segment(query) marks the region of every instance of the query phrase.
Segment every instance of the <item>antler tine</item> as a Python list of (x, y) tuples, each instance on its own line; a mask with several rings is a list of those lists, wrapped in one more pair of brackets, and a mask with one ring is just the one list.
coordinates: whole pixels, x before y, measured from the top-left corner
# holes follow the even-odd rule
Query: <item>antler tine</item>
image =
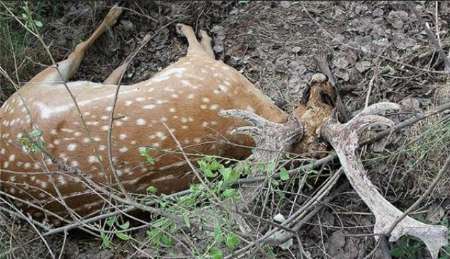
[(379, 103), (373, 104), (367, 107), (357, 114), (354, 118), (356, 118), (360, 116), (371, 115), (379, 115), (383, 114), (387, 111), (391, 110), (396, 111), (400, 110), (401, 107), (398, 104), (390, 102), (381, 102)]
[(257, 147), (262, 150), (259, 155), (257, 149), (252, 157), (257, 157), (266, 161), (270, 161), (275, 153), (288, 149), (292, 143), (303, 135), (303, 125), (295, 119), (291, 117), (286, 123), (282, 124), (269, 121), (262, 117), (248, 111), (242, 110), (237, 110), (224, 110), (219, 113), (220, 116), (241, 119), (253, 125), (254, 126), (244, 126), (236, 128), (231, 132), (234, 134), (246, 134), (253, 138)]
[(359, 134), (365, 130), (372, 126), (376, 126), (381, 125), (379, 126), (393, 127), (395, 123), (391, 120), (385, 117), (377, 115), (366, 115), (364, 116), (359, 116), (349, 121), (347, 127), (355, 131)]
[(241, 134), (248, 135), (253, 137), (257, 136), (261, 134), (261, 129), (257, 127), (251, 126), (242, 126), (244, 127), (239, 127), (231, 131), (231, 134)]
[(268, 121), (264, 118), (254, 113), (245, 110), (231, 109), (229, 110), (223, 110), (219, 112), (219, 115), (223, 117), (234, 118), (236, 118), (244, 120), (248, 122), (252, 125), (258, 127), (263, 127), (270, 121)]

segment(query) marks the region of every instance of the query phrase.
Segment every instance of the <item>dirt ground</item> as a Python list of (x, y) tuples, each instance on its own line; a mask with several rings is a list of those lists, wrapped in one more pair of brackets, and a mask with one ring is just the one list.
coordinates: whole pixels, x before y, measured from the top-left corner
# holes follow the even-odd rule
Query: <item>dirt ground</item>
[[(124, 84), (137, 82), (147, 79), (186, 53), (186, 41), (176, 34), (174, 24), (180, 22), (193, 25), (195, 29), (206, 29), (213, 38), (216, 57), (240, 71), (284, 110), (290, 111), (298, 104), (311, 77), (318, 69), (313, 58), (320, 53), (327, 54), (346, 106), (351, 112), (363, 108), (370, 88), (369, 103), (387, 100), (404, 104), (407, 109), (398, 117), (405, 118), (450, 100), (450, 90), (443, 72), (444, 64), (431, 44), (423, 26), (404, 2), (375, 1), (280, 2), (236, 1), (191, 2), (187, 1), (151, 1), (137, 0), (124, 3), (126, 9), (116, 26), (102, 37), (89, 51), (74, 80), (102, 81), (134, 50), (146, 33), (152, 32), (153, 38), (134, 59), (123, 79)], [(305, 251), (313, 258), (363, 258), (372, 250), (374, 243), (372, 235), (373, 218), (368, 209), (348, 185), (334, 196), (333, 200), (303, 227), (299, 233)], [(401, 209), (407, 208), (421, 195), (431, 182), (443, 159), (442, 155), (450, 151), (447, 141), (428, 153), (421, 167), (408, 167), (413, 155), (405, 154), (398, 155), (394, 152), (421, 135), (421, 129), (434, 121), (427, 120), (392, 137), (382, 154), (368, 154), (365, 161), (372, 180), (387, 199)], [(63, 60), (79, 41), (88, 37), (111, 6), (111, 1), (59, 2), (55, 4), (49, 1), (27, 2), (36, 19), (42, 22), (41, 34), (56, 60)], [(101, 249), (99, 240), (74, 230), (65, 241), (58, 235), (48, 237), (49, 246), (56, 251), (66, 242), (62, 258), (107, 258), (146, 257), (127, 245), (112, 250)], [(38, 41), (26, 34), (13, 36), (18, 41), (16, 51), (20, 82), (25, 82), (50, 62)], [(449, 45), (448, 25), (450, 21), (450, 5), (446, 2), (422, 2), (416, 5), (419, 14), (439, 37), (443, 49), (448, 53)], [(449, 184), (450, 174), (447, 175), (422, 205), (416, 215), (429, 222), (436, 223), (448, 220), (450, 216)], [(0, 40), (0, 64), (11, 76), (16, 74), (6, 30), (2, 30)], [(7, 256), (38, 258), (49, 257), (46, 246), (39, 240)], [(14, 224), (8, 232), (19, 234), (12, 243), (36, 237), (35, 231), (26, 226)], [(300, 258), (296, 242), (288, 250), (274, 249), (278, 258)], [(2, 89), (0, 104), (15, 91), (5, 78), (0, 77)], [(3, 19), (1, 25), (10, 28), (9, 32), (22, 30), (12, 19)], [(423, 248), (410, 256), (418, 258), (429, 258)], [(24, 3), (15, 3), (15, 11), (20, 14)], [(0, 8), (1, 16), (6, 17), (5, 12)], [(397, 258), (407, 258), (403, 254)]]

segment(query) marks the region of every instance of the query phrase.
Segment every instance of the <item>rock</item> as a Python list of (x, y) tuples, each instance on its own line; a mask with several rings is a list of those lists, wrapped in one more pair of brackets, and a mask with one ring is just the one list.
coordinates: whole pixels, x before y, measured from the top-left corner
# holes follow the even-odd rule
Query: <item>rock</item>
[(337, 43), (340, 44), (345, 42), (345, 36), (344, 36), (341, 34), (336, 34), (338, 35), (334, 35), (336, 36), (332, 39), (333, 43)]
[(408, 36), (402, 33), (394, 33), (393, 38), (393, 43), (395, 47), (402, 50), (414, 47), (417, 43), (415, 39), (407, 37)]
[(330, 255), (334, 256), (340, 254), (342, 254), (342, 251), (345, 245), (345, 236), (342, 230), (337, 230), (339, 231), (335, 231), (330, 237), (327, 242), (328, 246), (328, 251)]
[(338, 69), (335, 73), (336, 77), (343, 79), (345, 82), (349, 81), (349, 74), (346, 70), (342, 69)]
[(383, 16), (384, 12), (381, 8), (376, 8), (372, 13), (373, 16), (375, 17), (379, 17)]
[(337, 56), (334, 60), (333, 58), (333, 64), (338, 68), (343, 69), (348, 67), (349, 63), (346, 57), (342, 55), (339, 55), (341, 56)]
[(443, 207), (438, 204), (434, 204), (428, 212), (426, 217), (427, 221), (433, 224), (439, 224), (443, 218), (444, 218), (446, 213)]
[(400, 101), (401, 109), (402, 111), (407, 112), (411, 112), (418, 113), (422, 111), (422, 110), (420, 107), (420, 103), (418, 99), (416, 98), (411, 97), (407, 97)]
[(378, 46), (383, 47), (388, 47), (390, 44), (388, 39), (386, 38), (379, 38), (381, 39), (374, 40), (373, 43)]
[(130, 32), (135, 30), (135, 26), (134, 25), (131, 21), (127, 20), (121, 20), (120, 23), (124, 29), (126, 31)]
[(98, 259), (110, 259), (114, 258), (114, 253), (112, 251), (108, 250), (103, 250), (96, 254), (95, 258)]
[(407, 21), (408, 17), (408, 13), (407, 13), (404, 11), (391, 11), (388, 16), (387, 19), (390, 24), (396, 29), (402, 29), (404, 25), (404, 22)]
[(366, 71), (371, 67), (371, 63), (368, 61), (360, 61), (355, 64), (356, 69), (361, 73), (364, 73)]
[(291, 5), (290, 1), (281, 1), (279, 2), (281, 7), (285, 8), (289, 8)]
[(222, 26), (216, 25), (212, 27), (211, 33), (215, 34), (214, 35), (213, 40), (213, 49), (215, 53), (220, 54), (224, 52), (224, 46), (225, 34), (224, 29)]
[(273, 217), (273, 220), (278, 223), (281, 223), (285, 221), (287, 219), (280, 213), (276, 215)]
[(445, 103), (450, 102), (450, 81), (442, 83), (440, 83), (435, 86), (436, 89), (434, 95), (433, 94), (434, 103), (437, 105), (441, 105)]
[(297, 47), (294, 47), (290, 50), (294, 53), (297, 53), (301, 51), (301, 47), (295, 46)]

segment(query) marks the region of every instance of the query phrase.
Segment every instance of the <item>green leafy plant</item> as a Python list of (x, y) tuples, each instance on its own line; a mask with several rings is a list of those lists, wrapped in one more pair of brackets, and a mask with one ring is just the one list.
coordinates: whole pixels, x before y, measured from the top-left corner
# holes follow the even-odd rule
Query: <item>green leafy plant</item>
[(197, 162), (201, 171), (207, 178), (213, 178), (217, 176), (218, 175), (217, 171), (225, 167), (214, 158), (215, 157), (206, 156)]
[(23, 18), (25, 26), (31, 30), (33, 31), (37, 31), (38, 29), (43, 27), (43, 22), (34, 18), (33, 17), (33, 13), (29, 7), (28, 3), (29, 2), (25, 1), (23, 6), (21, 7), (22, 11), (21, 16)]
[(149, 165), (154, 165), (156, 163), (156, 159), (149, 154), (149, 153), (151, 149), (150, 147), (139, 147), (139, 154), (143, 157), (144, 157), (146, 163), (151, 164)]
[(218, 248), (214, 247), (209, 250), (209, 254), (212, 259), (222, 259), (224, 257), (223, 254), (222, 250), (221, 250)]
[(289, 180), (290, 176), (289, 178), (289, 173), (283, 166), (280, 170), (280, 178), (282, 181), (286, 181)]
[(158, 192), (156, 191), (158, 191), (156, 187), (152, 186), (148, 186), (150, 187), (147, 187), (146, 192), (149, 194), (154, 194)]
[(158, 248), (162, 246), (166, 247), (170, 247), (174, 245), (174, 240), (167, 234), (170, 233), (174, 233), (176, 229), (176, 225), (173, 222), (166, 218), (160, 218), (162, 219), (155, 220), (151, 225), (147, 231), (147, 238), (152, 245)]
[(120, 223), (117, 217), (113, 216), (106, 219), (105, 223), (108, 231), (103, 231), (100, 233), (100, 237), (102, 241), (101, 245), (101, 249), (102, 248), (110, 249), (112, 246), (112, 240), (114, 236), (121, 240), (126, 241), (131, 239), (131, 236), (128, 234), (130, 225), (129, 221), (123, 222), (125, 223)]
[(395, 247), (390, 251), (392, 257), (393, 256), (401, 259), (414, 258), (418, 258), (419, 255), (422, 249), (422, 247), (421, 243), (416, 240), (406, 237), (402, 237), (397, 243)]
[(229, 248), (231, 250), (235, 250), (239, 245), (240, 244), (240, 240), (238, 236), (234, 233), (228, 233), (225, 239), (225, 243), (228, 249)]
[(31, 132), (27, 133), (25, 133), (25, 136), (19, 138), (18, 141), (25, 151), (30, 153), (34, 153), (39, 152), (45, 149), (46, 145), (46, 144), (42, 138), (43, 134), (42, 130), (34, 128)]

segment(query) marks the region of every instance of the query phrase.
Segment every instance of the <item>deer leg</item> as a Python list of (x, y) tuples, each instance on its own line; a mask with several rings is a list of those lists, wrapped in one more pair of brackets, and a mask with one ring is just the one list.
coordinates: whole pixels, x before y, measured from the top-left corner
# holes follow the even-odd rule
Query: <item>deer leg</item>
[(191, 26), (186, 25), (182, 24), (177, 24), (176, 27), (177, 32), (187, 38), (189, 46), (188, 49), (187, 55), (201, 55), (211, 57), (198, 41), (193, 30)]
[(122, 76), (125, 72), (128, 66), (129, 62), (125, 62), (125, 63), (116, 68), (104, 81), (103, 83), (105, 84), (109, 84), (118, 85), (120, 80), (121, 80)]
[(102, 22), (88, 39), (80, 43), (76, 46), (74, 51), (70, 54), (68, 58), (64, 60), (59, 62), (54, 66), (49, 67), (39, 73), (30, 80), (27, 84), (34, 83), (34, 84), (39, 83), (58, 83), (65, 82), (71, 78), (75, 74), (78, 69), (81, 62), (84, 57), (86, 52), (91, 45), (109, 28), (113, 26), (122, 12), (122, 8), (115, 4), (110, 10)]
[(123, 63), (123, 64), (118, 67), (107, 77), (103, 83), (106, 84), (111, 84), (116, 85), (120, 84), (122, 77), (123, 76), (132, 60), (143, 47), (149, 42), (151, 38), (151, 34), (147, 34), (142, 40), (139, 45), (134, 51), (130, 53)]
[(204, 30), (200, 30), (201, 40), (201, 44), (203, 48), (208, 54), (210, 57), (214, 59), (215, 57), (212, 47), (211, 41), (212, 41), (209, 35)]

